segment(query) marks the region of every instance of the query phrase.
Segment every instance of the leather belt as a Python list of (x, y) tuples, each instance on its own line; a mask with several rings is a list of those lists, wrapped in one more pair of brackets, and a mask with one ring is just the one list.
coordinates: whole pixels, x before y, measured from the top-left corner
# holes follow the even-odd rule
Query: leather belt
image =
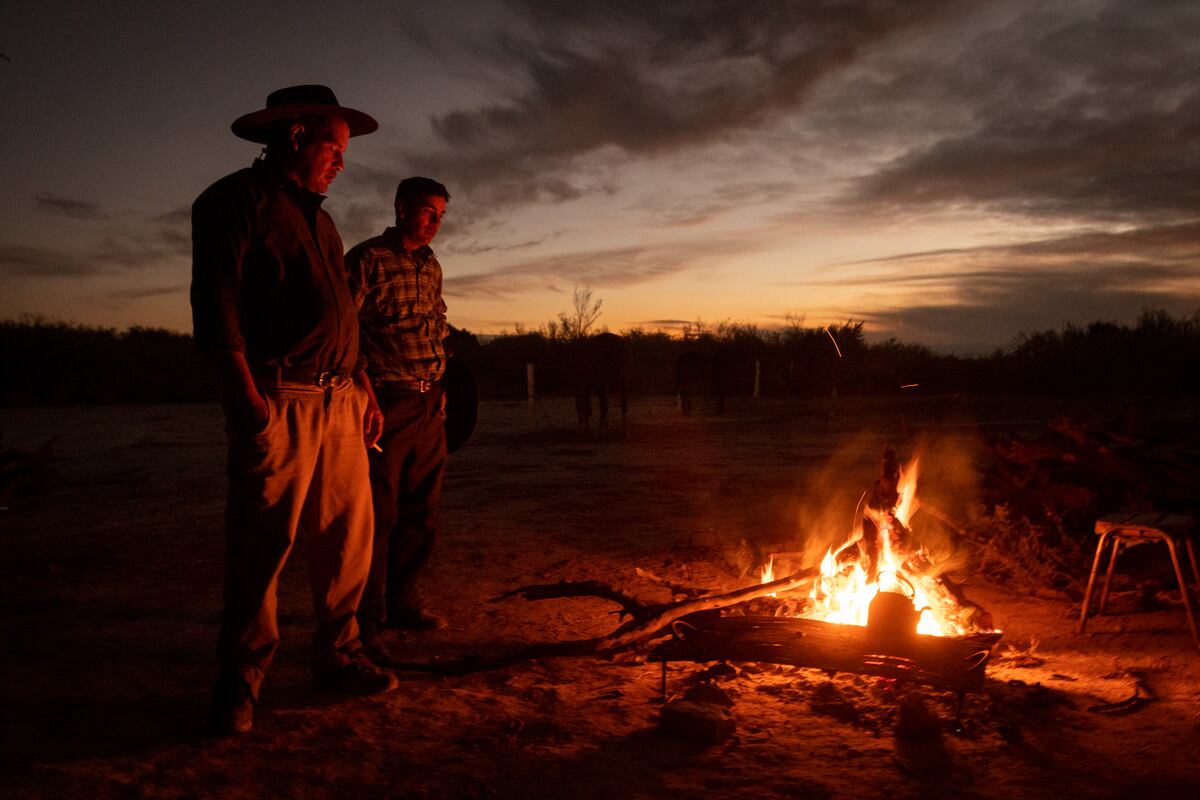
[(268, 369), (260, 371), (259, 374), (268, 379), (283, 383), (296, 383), (324, 387), (329, 387), (337, 385), (349, 379), (351, 373), (348, 369), (324, 371), (314, 371), (310, 369), (303, 369), (282, 367), (277, 369)]
[(422, 393), (427, 393), (433, 390), (440, 385), (440, 381), (420, 379), (422, 380), (391, 380), (379, 382), (378, 389), (383, 392), (391, 392), (402, 391)]

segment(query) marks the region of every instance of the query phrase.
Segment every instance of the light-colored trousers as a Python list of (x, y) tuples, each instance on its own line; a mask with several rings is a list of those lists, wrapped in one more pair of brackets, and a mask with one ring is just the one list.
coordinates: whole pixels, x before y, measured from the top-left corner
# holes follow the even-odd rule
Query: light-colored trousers
[(286, 383), (262, 387), (270, 412), (264, 430), (254, 434), (227, 429), (229, 445), (226, 563), (223, 616), (217, 651), (223, 672), (241, 674), (256, 696), (279, 643), (277, 591), (279, 577), (295, 542), (298, 528), (305, 530), (310, 588), (317, 623), (313, 643), (313, 671), (318, 674), (344, 665), (361, 646), (356, 616), (370, 568), (373, 520), (368, 467), (362, 424), (366, 394), (348, 379), (333, 387)]

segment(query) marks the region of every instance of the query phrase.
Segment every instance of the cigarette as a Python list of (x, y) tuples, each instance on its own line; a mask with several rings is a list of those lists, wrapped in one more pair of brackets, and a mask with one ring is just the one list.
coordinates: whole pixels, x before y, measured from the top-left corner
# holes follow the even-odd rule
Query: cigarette
[(372, 444), (371, 448), (381, 453), (383, 452), (383, 450), (378, 443), (373, 443), (375, 444)]

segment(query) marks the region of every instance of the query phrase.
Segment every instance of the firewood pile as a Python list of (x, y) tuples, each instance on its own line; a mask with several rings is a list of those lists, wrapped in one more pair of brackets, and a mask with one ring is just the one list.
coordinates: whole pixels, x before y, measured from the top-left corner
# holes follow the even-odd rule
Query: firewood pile
[(1093, 547), (1093, 527), (1098, 518), (1121, 511), (1154, 510), (1194, 515), (1200, 507), (1200, 432), (1150, 433), (1140, 429), (1132, 417), (1101, 423), (1086, 423), (1074, 418), (1058, 418), (1036, 435), (1006, 434), (985, 439), (991, 462), (984, 471), (982, 507), (971, 522), (968, 535), (978, 546), (981, 565), (985, 570), (1007, 580), (1080, 594)]

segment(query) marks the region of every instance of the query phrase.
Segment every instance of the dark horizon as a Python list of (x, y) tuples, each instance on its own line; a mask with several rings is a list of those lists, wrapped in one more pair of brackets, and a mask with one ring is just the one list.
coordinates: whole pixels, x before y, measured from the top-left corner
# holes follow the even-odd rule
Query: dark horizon
[[(1200, 394), (1200, 374), (1191, 367), (1200, 360), (1200, 314), (1178, 319), (1161, 312), (1147, 314), (1133, 327), (1104, 323), (1031, 333), (1007, 351), (971, 356), (937, 353), (923, 346), (895, 341), (869, 342), (860, 323), (772, 332), (745, 326), (714, 327), (687, 341), (662, 332), (626, 332), (632, 356), (630, 387), (636, 395), (671, 395), (680, 389), (675, 380), (687, 355), (702, 354), (712, 371), (698, 391), (748, 398), (757, 382), (764, 398), (797, 399), (837, 396), (994, 395), (1098, 395), (1098, 386), (1125, 387), (1118, 394), (1189, 396)], [(0, 348), (6, 353), (12, 377), (0, 394), (0, 406), (212, 401), (218, 396), (213, 366), (198, 352), (189, 334), (152, 328), (112, 329), (44, 322), (0, 322)], [(468, 331), (451, 331), (450, 347), (474, 373), (484, 400), (520, 400), (526, 397), (526, 363), (536, 363), (538, 394), (571, 393), (572, 339), (559, 328), (479, 337)]]

